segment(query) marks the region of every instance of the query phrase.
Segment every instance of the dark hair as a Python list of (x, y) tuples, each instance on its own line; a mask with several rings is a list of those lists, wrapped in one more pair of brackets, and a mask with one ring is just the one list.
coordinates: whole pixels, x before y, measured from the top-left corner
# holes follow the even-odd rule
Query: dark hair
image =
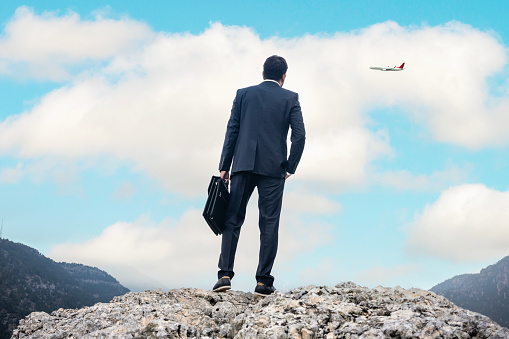
[(263, 67), (264, 77), (265, 79), (269, 79), (277, 81), (281, 80), (283, 76), (287, 71), (288, 67), (285, 58), (275, 55), (272, 56), (268, 57), (264, 63)]

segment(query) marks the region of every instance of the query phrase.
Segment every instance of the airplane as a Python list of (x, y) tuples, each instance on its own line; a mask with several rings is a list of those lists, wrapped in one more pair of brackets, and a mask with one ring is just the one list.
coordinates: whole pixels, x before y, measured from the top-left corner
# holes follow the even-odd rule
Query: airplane
[(384, 71), (400, 71), (404, 70), (404, 67), (405, 63), (402, 63), (398, 68), (397, 66), (391, 67), (390, 66), (384, 67), (370, 66), (370, 69)]

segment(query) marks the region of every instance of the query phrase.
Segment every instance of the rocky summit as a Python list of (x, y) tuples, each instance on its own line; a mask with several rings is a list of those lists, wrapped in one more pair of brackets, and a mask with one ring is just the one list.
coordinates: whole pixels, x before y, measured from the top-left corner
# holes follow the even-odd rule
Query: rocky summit
[(217, 293), (195, 289), (178, 289), (167, 292), (153, 291), (130, 293), (115, 298), (109, 303), (101, 303), (80, 309), (60, 309), (51, 313), (35, 312), (26, 317), (14, 331), (12, 338), (260, 338), (460, 338), (509, 338), (509, 329), (500, 326), (485, 316), (458, 307), (443, 297), (431, 292), (417, 289), (389, 288), (378, 287), (370, 289), (348, 282), (331, 287), (323, 286), (309, 286), (297, 288), (284, 293), (277, 292), (266, 298), (257, 297), (251, 293), (232, 291)]

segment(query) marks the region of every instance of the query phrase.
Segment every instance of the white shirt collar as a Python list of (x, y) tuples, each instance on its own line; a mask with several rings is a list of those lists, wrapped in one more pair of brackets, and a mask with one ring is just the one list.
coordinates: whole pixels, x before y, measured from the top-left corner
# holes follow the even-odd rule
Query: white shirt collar
[(282, 85), (278, 84), (280, 83), (276, 81), (271, 79), (264, 79), (264, 81), (269, 81), (274, 82), (280, 86)]

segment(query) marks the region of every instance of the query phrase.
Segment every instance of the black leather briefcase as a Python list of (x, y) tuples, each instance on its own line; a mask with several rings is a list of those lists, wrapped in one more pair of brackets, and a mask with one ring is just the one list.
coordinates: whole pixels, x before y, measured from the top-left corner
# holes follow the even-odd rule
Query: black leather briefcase
[(229, 192), (223, 180), (217, 176), (212, 176), (208, 189), (208, 196), (203, 213), (205, 219), (212, 230), (217, 235), (222, 234), (224, 229), (226, 211), (229, 201)]

